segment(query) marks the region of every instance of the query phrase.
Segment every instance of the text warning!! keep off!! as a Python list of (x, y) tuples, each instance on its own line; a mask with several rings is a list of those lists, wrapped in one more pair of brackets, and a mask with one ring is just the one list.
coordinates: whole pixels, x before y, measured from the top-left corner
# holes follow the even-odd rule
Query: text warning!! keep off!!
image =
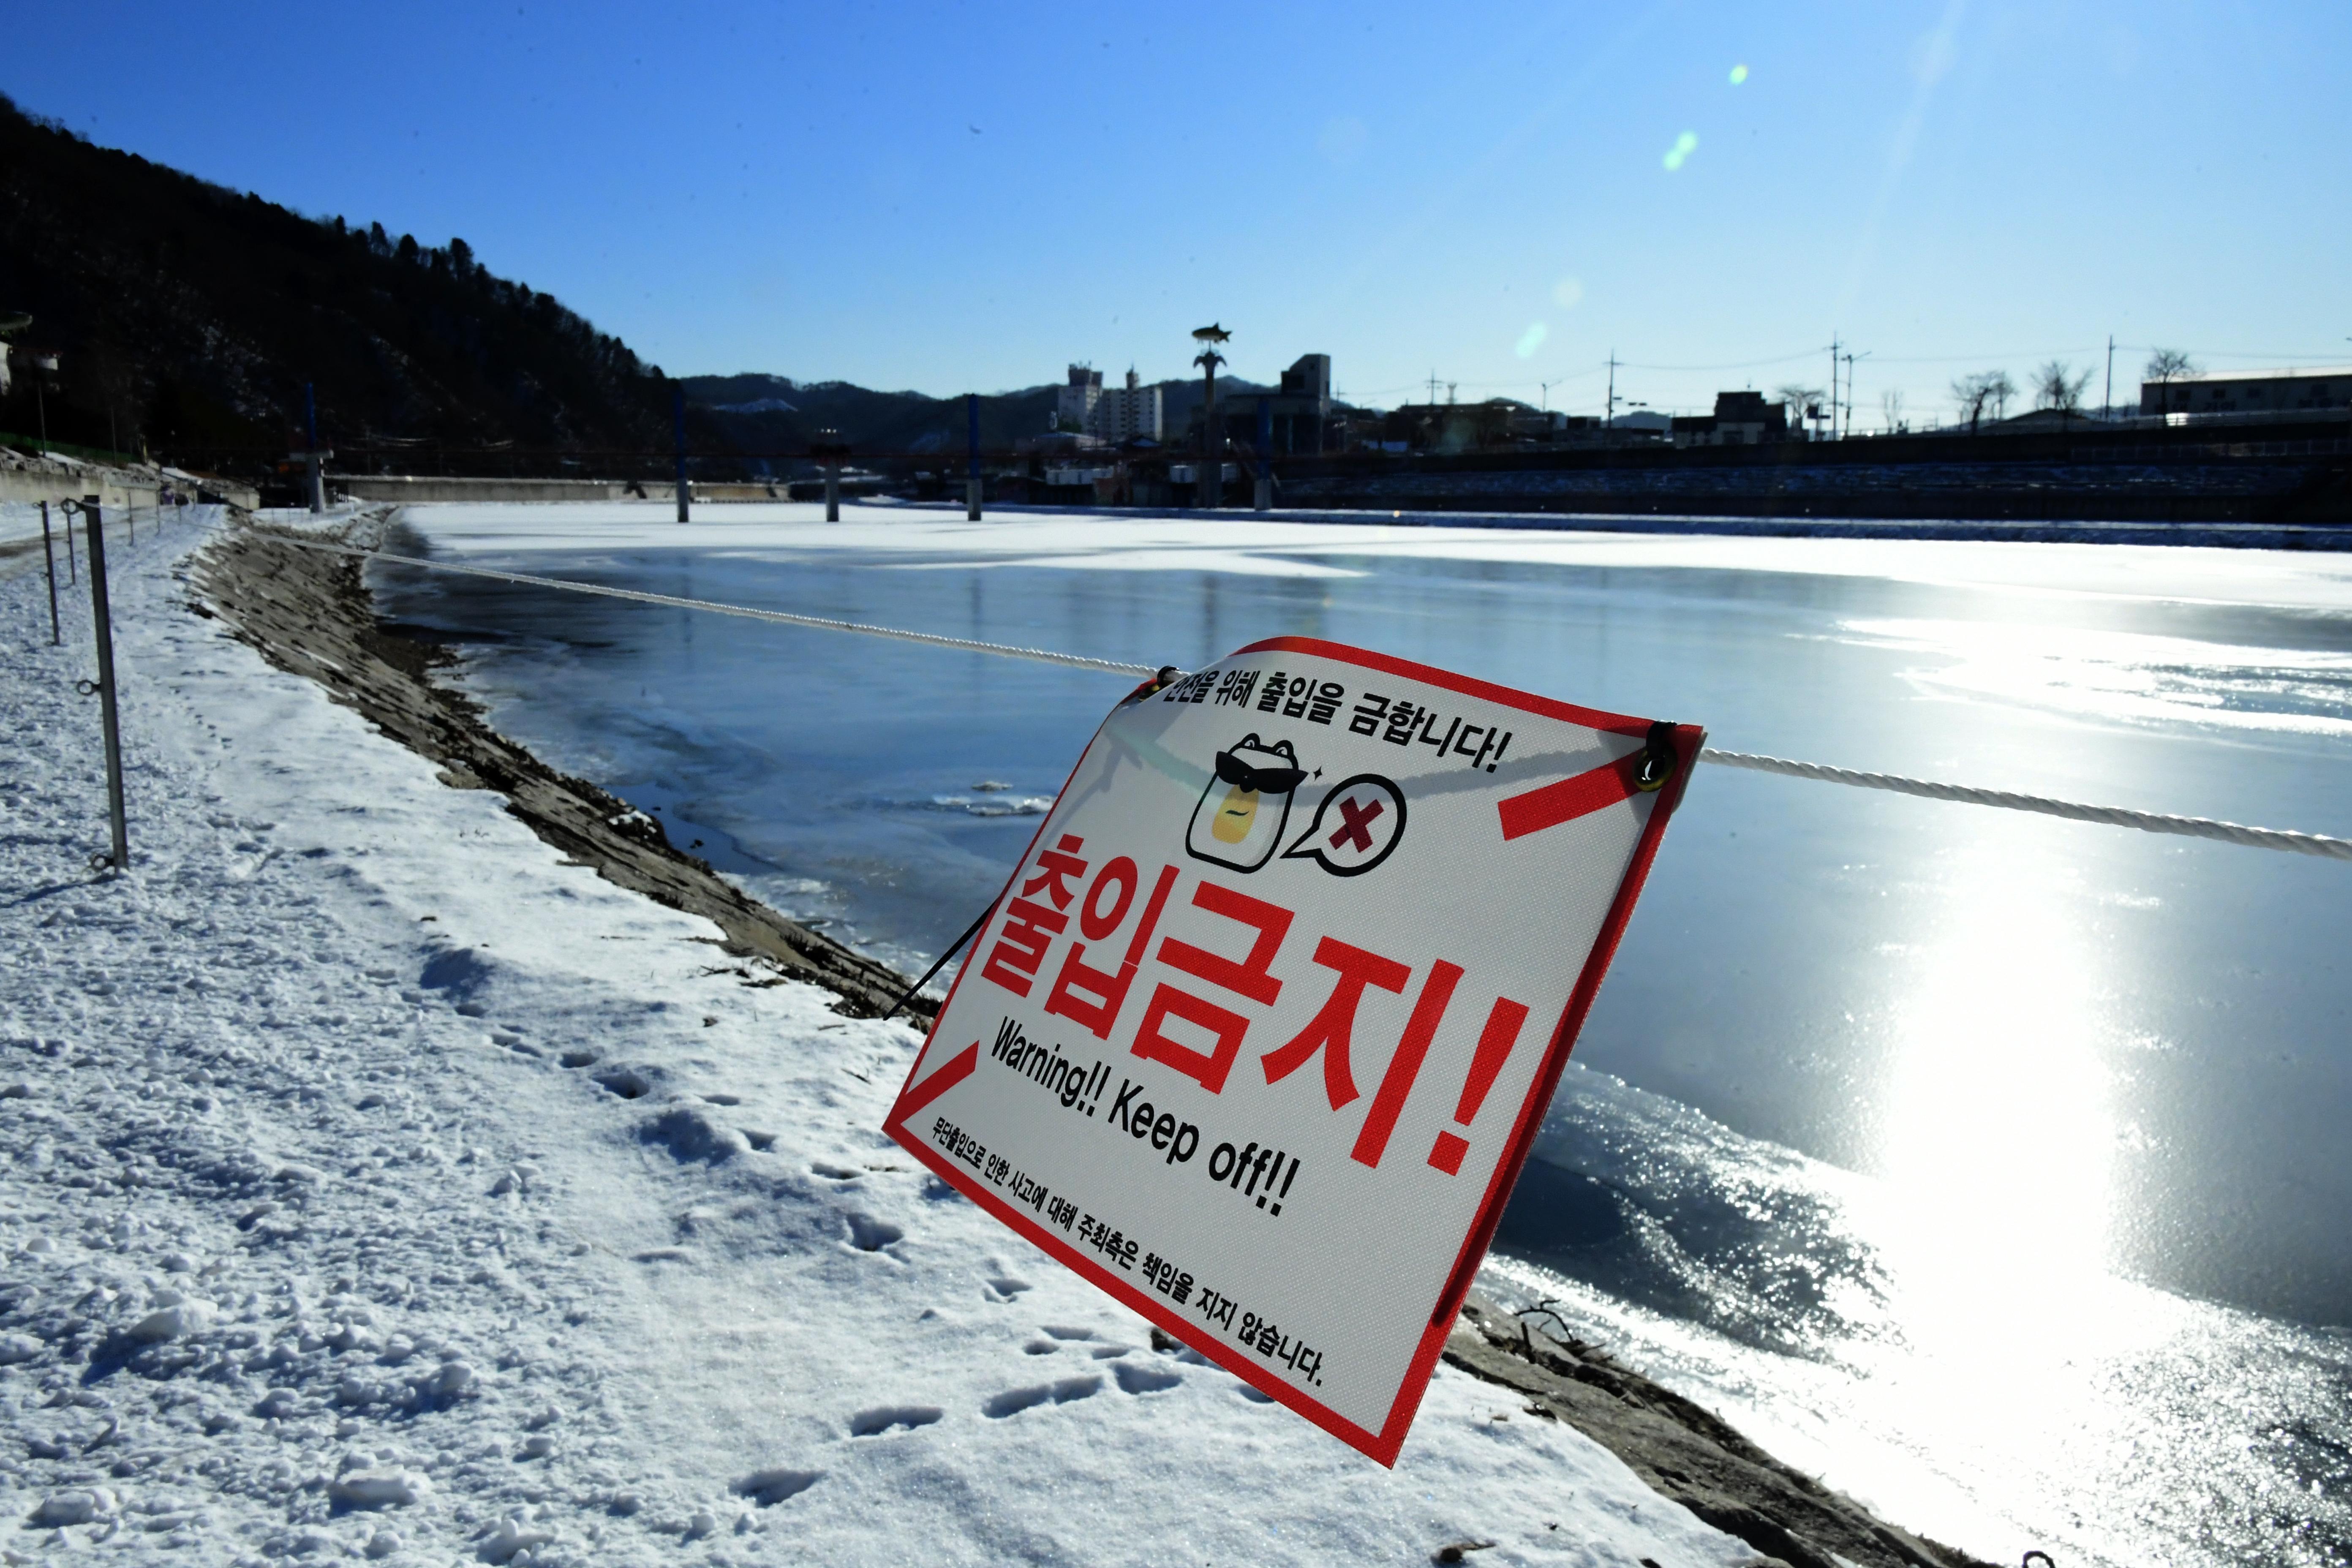
[(1255, 644), (1181, 680), (1133, 693), (1101, 725), (983, 926), (887, 1119), (889, 1135), (999, 1220), (1162, 1329), (1383, 1464), (1392, 1464), (1703, 741), (1699, 729), (1603, 713), (1341, 645), (1285, 637)]

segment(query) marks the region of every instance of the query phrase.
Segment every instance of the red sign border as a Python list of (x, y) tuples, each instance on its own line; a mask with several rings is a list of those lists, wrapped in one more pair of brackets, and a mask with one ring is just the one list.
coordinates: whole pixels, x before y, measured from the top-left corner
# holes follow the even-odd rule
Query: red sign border
[[(1098, 1264), (1028, 1213), (1005, 1202), (904, 1122), (970, 1072), (980, 1044), (943, 1059), (919, 1085), (910, 1072), (884, 1122), (884, 1132), (942, 1180), (1024, 1239), (1200, 1353), (1381, 1464), (1393, 1468), (1478, 1264), (1484, 1258), (1574, 1045), (1613, 956), (1704, 741), (1704, 729), (1684, 723), (1673, 731), (1678, 765), (1659, 795), (1516, 1119), (1509, 1140), (1382, 1426), (1377, 1433), (1342, 1416), (1178, 1313), (1171, 1303)], [(1224, 658), (1275, 651), (1312, 655), (1411, 679), (1495, 704), (1614, 734), (1647, 735), (1650, 721), (1580, 707), (1390, 656), (1320, 639), (1286, 637), (1253, 642)], [(977, 940), (961, 965), (916, 1060), (919, 1066), (981, 947)], [(981, 927), (983, 936), (1053, 817), (1050, 807)], [(1056, 795), (1056, 805), (1100, 731), (1099, 726)]]

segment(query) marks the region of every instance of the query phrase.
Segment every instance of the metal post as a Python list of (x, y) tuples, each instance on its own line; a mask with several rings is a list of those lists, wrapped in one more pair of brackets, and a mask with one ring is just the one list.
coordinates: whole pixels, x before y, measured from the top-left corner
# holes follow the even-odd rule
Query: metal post
[(68, 559), (68, 585), (77, 585), (79, 581), (77, 558), (73, 542), (73, 531), (68, 522), (63, 530), (67, 552)]
[(51, 616), (53, 646), (58, 645), (61, 641), (48, 503), (44, 500), (40, 504), (45, 563), (47, 570), (49, 607)]
[(980, 449), (980, 399), (976, 394), (967, 397), (968, 431), (967, 519), (971, 521), (981, 521), (982, 513), (982, 483)]
[(127, 869), (129, 858), (110, 619), (103, 546), (101, 499), (97, 495), (84, 497), (82, 506), (87, 523), (89, 547), (92, 561), (92, 598), (99, 676), (97, 694), (100, 697), (111, 833), (110, 863), (117, 871)]
[(826, 522), (838, 522), (840, 504), (840, 465), (837, 460), (827, 462), (824, 468), (825, 519)]
[(682, 385), (674, 388), (674, 419), (676, 521), (682, 525), (689, 521), (690, 493), (688, 476), (688, 464), (684, 422), (684, 395)]
[(1271, 448), (1271, 416), (1270, 397), (1261, 395), (1256, 401), (1257, 426), (1256, 436), (1257, 472), (1255, 484), (1254, 510), (1269, 511), (1272, 499)]

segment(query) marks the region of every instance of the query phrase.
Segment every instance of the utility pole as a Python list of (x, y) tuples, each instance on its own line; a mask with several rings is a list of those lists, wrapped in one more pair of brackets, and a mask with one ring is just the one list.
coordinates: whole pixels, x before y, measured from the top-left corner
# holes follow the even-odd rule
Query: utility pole
[(1433, 368), (1428, 380), (1427, 404), (1432, 406), (1435, 406), (1436, 401), (1435, 395), (1437, 384), (1437, 378)]
[(1831, 437), (1835, 439), (1836, 428), (1836, 413), (1838, 403), (1838, 363), (1842, 345), (1834, 330), (1830, 351), (1832, 375), (1832, 384), (1829, 392)]
[(2114, 335), (2110, 333), (2107, 341), (2105, 386), (2103, 395), (2103, 419), (2112, 419), (2113, 363), (2115, 345)]
[(1614, 371), (1617, 366), (1612, 347), (1608, 362), (1608, 385), (1607, 401), (1604, 417), (1604, 428), (1613, 428), (1613, 415), (1617, 401), (1613, 391)]
[(1843, 356), (1846, 364), (1844, 417), (1843, 439), (1852, 437), (1852, 420), (1854, 408), (1853, 391), (1855, 381), (1855, 366), (1859, 358), (1870, 357), (1868, 351), (1859, 356), (1848, 351)]

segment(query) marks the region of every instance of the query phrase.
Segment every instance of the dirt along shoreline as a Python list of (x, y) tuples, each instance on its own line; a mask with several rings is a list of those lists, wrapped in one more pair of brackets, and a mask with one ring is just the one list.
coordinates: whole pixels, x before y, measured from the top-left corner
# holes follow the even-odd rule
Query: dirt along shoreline
[[(711, 919), (726, 934), (725, 952), (786, 978), (808, 981), (835, 992), (846, 1016), (877, 1016), (889, 1008), (908, 984), (896, 971), (768, 908), (719, 876), (707, 862), (670, 845), (660, 821), (589, 782), (562, 773), (488, 725), (478, 702), (432, 679), (433, 671), (455, 662), (446, 647), (380, 623), (358, 557), (309, 548), (320, 542), (374, 548), (392, 509), (367, 511), (330, 534), (238, 521), (205, 547), (191, 564), (199, 613), (216, 615), (271, 664), (316, 681), (387, 735), (439, 765), (441, 782), (457, 788), (497, 790), (541, 839), (614, 883), (674, 909)], [(933, 1016), (936, 1004), (917, 996), (902, 1010), (920, 1021)]]
[[(455, 660), (442, 646), (380, 622), (357, 555), (314, 549), (322, 542), (364, 550), (378, 543), (392, 509), (372, 510), (327, 532), (236, 519), (190, 562), (194, 610), (222, 621), (272, 665), (314, 680), (384, 732), (440, 766), (440, 780), (453, 788), (497, 790), (541, 838), (615, 884), (719, 925), (728, 954), (763, 972), (750, 984), (802, 979), (833, 991), (846, 1016), (872, 1016), (887, 1008), (908, 984), (897, 972), (769, 909), (669, 843), (659, 822), (591, 783), (561, 773), (487, 725), (478, 704), (431, 679)], [(1707, 1411), (1593, 1350), (1473, 1296), (1445, 1349), (1449, 1364), (1520, 1396), (1526, 1419), (1562, 1421), (1610, 1449), (1655, 1491), (1787, 1568), (1991, 1568), (1980, 1559), (1901, 1530), (1767, 1454)], [(919, 997), (907, 1011), (928, 1019), (935, 1005)]]

